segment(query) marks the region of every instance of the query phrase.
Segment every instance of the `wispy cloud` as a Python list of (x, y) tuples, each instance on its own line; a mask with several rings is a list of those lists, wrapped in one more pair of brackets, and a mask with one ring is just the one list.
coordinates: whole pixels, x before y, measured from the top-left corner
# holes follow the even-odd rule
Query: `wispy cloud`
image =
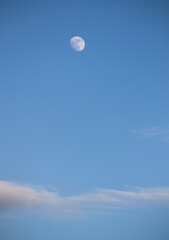
[(169, 142), (169, 127), (163, 128), (157, 126), (155, 127), (148, 128), (136, 129), (130, 130), (130, 133), (134, 134), (141, 138), (157, 138), (161, 140), (163, 140)]
[(157, 203), (164, 204), (164, 203), (169, 205), (169, 187), (163, 188), (139, 188), (132, 191), (128, 191), (111, 189), (96, 189), (90, 192), (72, 196), (60, 196), (57, 192), (53, 192), (37, 187), (19, 184), (11, 182), (0, 181), (0, 215), (11, 210), (15, 210), (18, 212), (25, 212), (26, 210), (33, 211), (44, 211), (48, 213), (53, 214), (57, 216), (64, 216), (75, 215), (93, 211), (97, 212), (104, 211), (111, 212), (113, 209), (125, 207), (130, 207), (135, 206), (141, 204), (148, 204)]

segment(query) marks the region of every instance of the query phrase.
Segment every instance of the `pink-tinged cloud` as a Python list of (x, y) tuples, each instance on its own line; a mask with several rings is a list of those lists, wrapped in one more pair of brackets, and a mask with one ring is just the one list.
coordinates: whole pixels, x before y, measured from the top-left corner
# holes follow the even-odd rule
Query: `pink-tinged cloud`
[(23, 211), (44, 211), (53, 215), (60, 216), (73, 215), (94, 211), (103, 211), (111, 212), (114, 208), (133, 207), (143, 204), (167, 204), (169, 207), (169, 187), (161, 188), (163, 187), (151, 188), (139, 188), (135, 190), (131, 191), (118, 190), (112, 189), (97, 189), (88, 193), (83, 193), (78, 195), (68, 196), (60, 196), (57, 192), (53, 192), (37, 187), (15, 183), (12, 182), (0, 181), (0, 214), (6, 212), (13, 210), (19, 213)]

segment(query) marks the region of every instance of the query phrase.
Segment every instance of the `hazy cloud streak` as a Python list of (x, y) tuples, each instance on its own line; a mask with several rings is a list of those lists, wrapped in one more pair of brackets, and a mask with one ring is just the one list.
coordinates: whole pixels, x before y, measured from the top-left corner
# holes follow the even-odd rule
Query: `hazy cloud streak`
[(155, 127), (150, 128), (136, 129), (130, 130), (130, 133), (134, 134), (140, 137), (141, 138), (156, 138), (154, 137), (161, 139), (159, 140), (163, 140), (169, 142), (169, 127), (163, 128), (161, 128), (157, 126)]
[(148, 204), (157, 203), (164, 204), (164, 203), (169, 205), (169, 187), (163, 188), (139, 188), (135, 190), (131, 191), (118, 190), (110, 189), (97, 189), (89, 193), (71, 196), (60, 196), (58, 193), (31, 186), (19, 184), (11, 182), (0, 181), (0, 214), (10, 210), (23, 211), (28, 210), (35, 211), (42, 210), (57, 216), (73, 215), (84, 213), (92, 210), (97, 212), (98, 211), (110, 211), (115, 208), (133, 206), (141, 204)]

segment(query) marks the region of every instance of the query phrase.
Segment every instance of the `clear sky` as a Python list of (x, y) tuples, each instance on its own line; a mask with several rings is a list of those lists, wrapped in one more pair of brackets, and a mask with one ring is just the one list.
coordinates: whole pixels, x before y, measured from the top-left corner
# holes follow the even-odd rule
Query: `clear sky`
[[(169, 236), (168, 220), (169, 216), (169, 106), (169, 2), (165, 0), (116, 1), (112, 0), (69, 0), (28, 1), (24, 0), (0, 0), (0, 239), (5, 240), (35, 239), (84, 240), (89, 239), (124, 240), (167, 240)], [(74, 36), (80, 36), (84, 38), (87, 47), (81, 52), (75, 52), (70, 45), (70, 39)]]

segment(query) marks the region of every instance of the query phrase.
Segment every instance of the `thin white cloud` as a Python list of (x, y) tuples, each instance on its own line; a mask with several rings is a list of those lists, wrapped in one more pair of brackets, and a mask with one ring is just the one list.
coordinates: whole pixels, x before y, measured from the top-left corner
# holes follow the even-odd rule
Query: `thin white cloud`
[(130, 133), (134, 134), (141, 138), (157, 138), (161, 140), (163, 140), (169, 142), (169, 127), (163, 128), (157, 126), (155, 127), (148, 128), (136, 129), (130, 130)]
[(93, 211), (97, 212), (104, 211), (110, 212), (116, 208), (129, 207), (141, 204), (150, 204), (154, 203), (167, 204), (169, 205), (169, 187), (163, 188), (139, 188), (135, 190), (131, 191), (118, 190), (110, 189), (97, 189), (91, 192), (72, 196), (61, 196), (57, 193), (46, 190), (32, 186), (24, 185), (12, 182), (0, 181), (0, 214), (2, 215), (6, 212), (13, 210), (18, 212), (33, 211), (45, 211), (48, 213), (58, 216), (64, 216), (75, 215)]

